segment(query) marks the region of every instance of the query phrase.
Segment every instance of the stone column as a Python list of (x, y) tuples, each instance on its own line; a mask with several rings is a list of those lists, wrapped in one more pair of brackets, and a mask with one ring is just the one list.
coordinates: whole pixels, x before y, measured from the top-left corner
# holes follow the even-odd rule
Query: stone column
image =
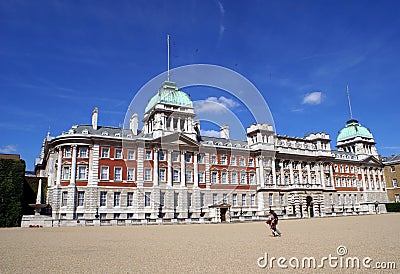
[(293, 161), (289, 161), (290, 176), (290, 180), (289, 185), (293, 185), (294, 184), (294, 180), (293, 165)]
[(89, 157), (88, 174), (88, 185), (92, 185), (93, 183), (93, 146), (90, 146), (88, 149)]
[(371, 175), (370, 170), (371, 169), (367, 168), (367, 173), (368, 187), (369, 190), (372, 190), (371, 180), (370, 175)]
[(362, 180), (363, 187), (363, 191), (366, 191), (367, 190), (367, 186), (365, 178), (365, 174), (364, 169), (363, 167), (359, 167), (361, 168)]
[(182, 187), (186, 186), (185, 169), (185, 152), (183, 151), (181, 151), (181, 156), (180, 154), (181, 160), (181, 168), (180, 172), (181, 174), (180, 173), (181, 185)]
[(374, 190), (377, 190), (377, 186), (376, 175), (375, 169), (372, 169), (373, 180)]
[(154, 149), (154, 160), (153, 177), (153, 186), (158, 186), (159, 184), (158, 163), (159, 158), (158, 153), (159, 155), (159, 151), (158, 149)]
[(59, 147), (58, 150), (57, 168), (56, 183), (56, 185), (60, 185), (61, 183), (62, 164), (62, 147)]
[(74, 145), (72, 147), (72, 156), (71, 171), (70, 184), (71, 186), (75, 186), (76, 180), (76, 169), (77, 163), (76, 165), (77, 155), (77, 147), (78, 146)]
[(194, 164), (193, 162), (194, 168), (194, 187), (198, 187), (199, 186), (198, 177), (198, 154), (196, 151), (194, 154)]
[(258, 159), (259, 171), (259, 175), (260, 185), (263, 189), (265, 187), (265, 183), (264, 166), (263, 158), (261, 155)]
[(170, 150), (168, 150), (168, 153), (167, 158), (168, 156), (167, 164), (168, 166), (167, 177), (168, 175), (167, 180), (167, 184), (168, 186), (172, 186), (173, 182), (172, 184), (173, 178), (172, 161), (172, 151)]
[(330, 169), (329, 167), (330, 171), (330, 186), (333, 187), (334, 182), (333, 169), (332, 164), (330, 164)]
[(307, 162), (307, 178), (308, 182), (306, 182), (310, 184), (312, 183), (311, 178), (311, 173), (310, 164), (311, 163)]
[(276, 174), (276, 170), (275, 161), (273, 158), (271, 163), (272, 173), (272, 182), (275, 187), (277, 186)]
[(285, 181), (283, 167), (284, 162), (281, 160), (280, 161), (280, 167), (281, 183), (283, 185), (285, 185)]
[(174, 117), (171, 117), (170, 120), (170, 130), (173, 131), (174, 131)]
[(302, 162), (299, 162), (298, 165), (299, 183), (301, 185), (303, 184), (303, 180), (302, 167)]
[(320, 174), (321, 184), (324, 189), (326, 185), (325, 184), (325, 177), (324, 179), (325, 175), (324, 177), (325, 173), (324, 170), (323, 163), (320, 163)]

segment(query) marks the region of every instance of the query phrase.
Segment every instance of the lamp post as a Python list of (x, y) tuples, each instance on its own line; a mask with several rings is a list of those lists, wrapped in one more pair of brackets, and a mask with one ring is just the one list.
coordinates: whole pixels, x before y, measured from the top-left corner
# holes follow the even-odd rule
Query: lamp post
[(96, 211), (95, 217), (97, 220), (100, 216), (99, 213), (99, 209), (97, 206)]

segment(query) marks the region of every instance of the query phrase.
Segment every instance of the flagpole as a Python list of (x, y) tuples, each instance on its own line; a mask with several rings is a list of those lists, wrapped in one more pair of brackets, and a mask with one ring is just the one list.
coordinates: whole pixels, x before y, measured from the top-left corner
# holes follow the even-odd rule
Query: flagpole
[(350, 114), (351, 119), (353, 119), (351, 104), (350, 99), (349, 90), (348, 85), (346, 85), (346, 89), (348, 100), (348, 102)]
[(167, 38), (167, 81), (170, 81), (170, 36), (168, 33)]

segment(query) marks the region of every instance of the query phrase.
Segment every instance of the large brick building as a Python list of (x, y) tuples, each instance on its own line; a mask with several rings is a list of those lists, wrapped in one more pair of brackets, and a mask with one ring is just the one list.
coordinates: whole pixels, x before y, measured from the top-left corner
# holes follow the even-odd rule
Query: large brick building
[(387, 188), (388, 198), (390, 202), (400, 202), (400, 187), (399, 189), (398, 184), (400, 181), (400, 155), (394, 155), (387, 157), (383, 157), (382, 161), (385, 166), (384, 169), (385, 179), (387, 183)]
[(167, 81), (149, 102), (145, 110), (142, 130), (138, 129), (138, 113), (131, 116), (129, 129), (102, 126), (98, 126), (98, 109), (93, 110), (92, 125), (78, 125), (55, 137), (47, 136), (44, 141), (41, 155), (35, 166), (37, 175), (48, 178), (48, 202), (51, 206), (54, 225), (103, 223), (120, 224), (151, 222), (212, 222), (259, 219), (264, 217), (267, 210), (273, 209), (283, 217), (308, 217), (375, 213), (376, 209), (385, 210), (383, 203), (387, 201), (382, 164), (378, 156), (371, 132), (354, 120), (348, 121), (337, 137), (337, 150), (331, 150), (329, 135), (323, 132), (310, 134), (303, 138), (289, 137), (276, 134), (272, 126), (266, 123), (251, 124), (247, 129), (247, 136), (242, 140), (232, 140), (229, 135), (229, 126), (221, 126), (220, 138), (199, 136), (200, 123), (195, 120), (195, 110), (189, 96), (178, 88), (175, 83)]

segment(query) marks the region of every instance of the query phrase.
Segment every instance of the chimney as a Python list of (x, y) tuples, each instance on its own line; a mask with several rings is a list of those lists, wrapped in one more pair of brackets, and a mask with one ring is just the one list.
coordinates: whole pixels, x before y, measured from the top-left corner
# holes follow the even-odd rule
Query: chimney
[(222, 127), (221, 125), (220, 132), (220, 138), (228, 139), (230, 138), (229, 135), (229, 126), (227, 125), (223, 125)]
[(98, 124), (98, 109), (96, 106), (92, 113), (92, 126), (94, 130), (97, 130)]
[(138, 133), (138, 115), (139, 114), (135, 113), (131, 116), (130, 121), (130, 128), (134, 135), (137, 135)]

